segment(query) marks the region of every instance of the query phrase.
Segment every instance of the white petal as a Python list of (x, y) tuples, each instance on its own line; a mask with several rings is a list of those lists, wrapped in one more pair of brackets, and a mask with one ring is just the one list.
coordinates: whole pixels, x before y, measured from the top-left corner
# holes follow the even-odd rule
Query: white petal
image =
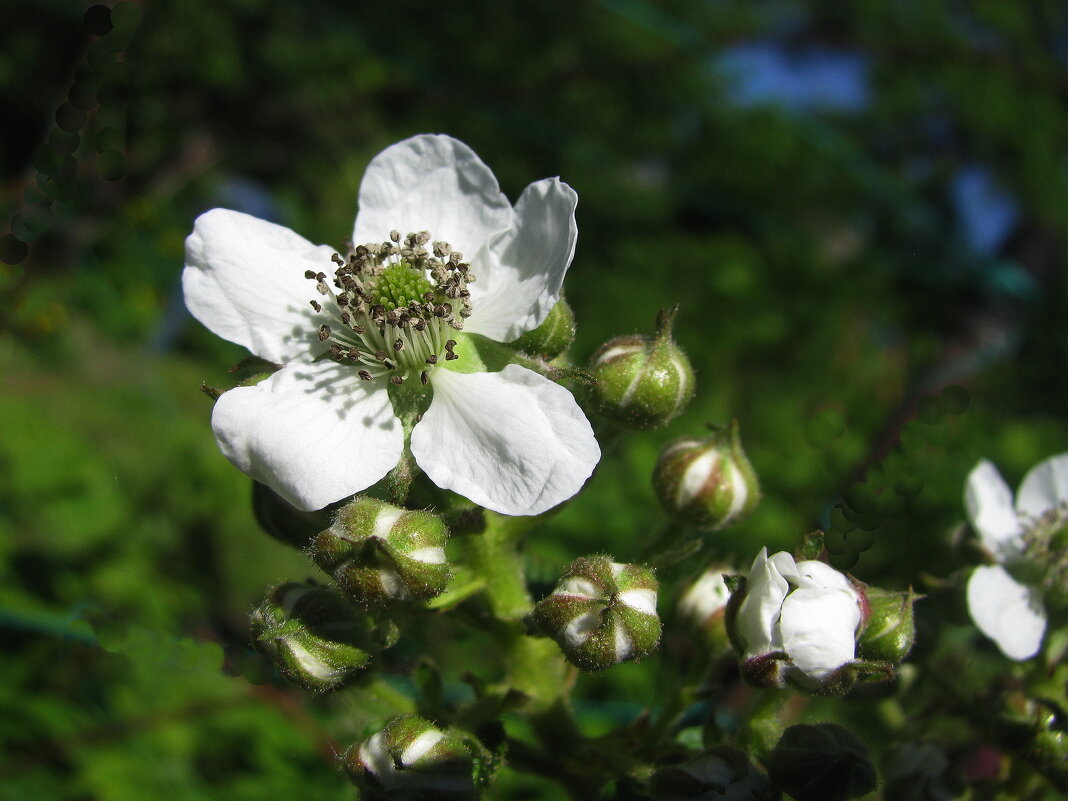
[(305, 270), (332, 273), (330, 258), (335, 249), (322, 245), (315, 245), (285, 227), (230, 210), (214, 209), (197, 217), (192, 234), (186, 239), (186, 255), (182, 281), (186, 306), (196, 319), (218, 336), (246, 347), (254, 354), (270, 361), (280, 363), (297, 360), (309, 361), (326, 348), (317, 337), (319, 326), (326, 320), (313, 312), (309, 301), (320, 298), (313, 282), (304, 277)]
[(738, 609), (735, 624), (746, 650), (746, 657), (758, 656), (781, 649), (782, 643), (778, 633), (778, 623), (782, 605), (790, 586), (779, 568), (787, 568), (788, 573), (793, 564), (792, 557), (784, 552), (777, 553), (770, 560), (767, 556), (767, 549), (763, 548), (754, 561), (748, 576), (744, 597)]
[(508, 365), (501, 372), (462, 374), (443, 369), (436, 370), (432, 378), (434, 396), (431, 405), (412, 433), (411, 450), (418, 464), (438, 486), (449, 489), (486, 508), (508, 515), (537, 515), (572, 497), (589, 477), (601, 454), (590, 425), (569, 390), (523, 367)]
[(556, 177), (529, 184), (516, 205), (514, 225), (494, 239), (472, 263), (477, 279), (471, 286), (473, 312), (464, 329), (498, 341), (508, 342), (541, 324), (558, 301), (564, 277), (574, 255), (577, 237), (575, 214), (578, 199), (576, 191)]
[(780, 624), (783, 646), (795, 666), (814, 679), (821, 679), (855, 657), (855, 632), (861, 616), (855, 597), (842, 590), (798, 589), (789, 595), (783, 604)]
[(817, 560), (807, 560), (797, 563), (797, 567), (799, 578), (798, 584), (801, 589), (814, 589), (828, 591), (841, 591), (851, 594), (855, 600), (858, 596), (853, 585), (845, 575), (826, 564)]
[(727, 606), (730, 596), (730, 591), (723, 578), (723, 574), (730, 571), (720, 567), (707, 569), (681, 598), (678, 605), (681, 613), (695, 622), (702, 623)]
[(1012, 492), (994, 465), (987, 460), (982, 460), (970, 473), (966, 482), (964, 501), (969, 521), (978, 533), (983, 544), (999, 559), (1004, 559), (1020, 553), (1023, 546), (1019, 522), (1013, 504)]
[(403, 445), (403, 431), (394, 414), (386, 391), (359, 380), (352, 369), (326, 360), (312, 365), (290, 364), (255, 386), (235, 388), (223, 394), (217, 401), (212, 416), (212, 427), (223, 454), (240, 470), (267, 485), (300, 510), (316, 510), (368, 487), (380, 479), (400, 461)]
[(1024, 478), (1017, 493), (1016, 506), (1018, 511), (1033, 518), (1038, 518), (1048, 511), (1062, 504), (1068, 503), (1068, 453), (1049, 458), (1032, 468)]
[(994, 641), (1005, 655), (1014, 660), (1027, 660), (1039, 651), (1046, 625), (1046, 614), (1038, 595), (1030, 588), (1018, 582), (1000, 565), (977, 567), (969, 579), (967, 587), (967, 601), (970, 615), (978, 628), (988, 637)]
[[(511, 227), (513, 215), (511, 205), (501, 191), (493, 173), (466, 144), (445, 135), (419, 135), (390, 146), (373, 158), (364, 174), (359, 193), (359, 208), (354, 227), (354, 243), (384, 242), (393, 228), (403, 235), (424, 230), (430, 231), (434, 241), (448, 241), (454, 249), (461, 250), (468, 261), (496, 234)], [(476, 280), (483, 278), (475, 266)]]

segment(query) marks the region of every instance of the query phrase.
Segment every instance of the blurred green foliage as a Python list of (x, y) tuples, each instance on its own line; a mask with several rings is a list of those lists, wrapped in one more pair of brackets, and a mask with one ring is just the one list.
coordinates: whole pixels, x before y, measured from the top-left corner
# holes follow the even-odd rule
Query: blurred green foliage
[[(963, 477), (979, 457), (992, 458), (1014, 487), (1028, 466), (1065, 447), (1065, 12), (1058, 2), (892, 3), (592, 0), (527, 4), (483, 0), (462, 4), (162, 0), (116, 7), (113, 31), (94, 37), (83, 18), (88, 2), (8, 2), (0, 12), (3, 201), (12, 234), (30, 250), (4, 240), (0, 276), (0, 631), (6, 657), (0, 664), (0, 799), (348, 797), (332, 756), (404, 702), (404, 688), (379, 687), (381, 706), (355, 710), (351, 699), (307, 701), (258, 669), (247, 649), (246, 614), (268, 583), (311, 575), (308, 561), (255, 530), (247, 482), (216, 451), (198, 384), (226, 385), (225, 368), (243, 355), (183, 316), (179, 307), (182, 242), (198, 212), (245, 198), (311, 240), (339, 244), (350, 233), (362, 167), (384, 146), (417, 132), (449, 132), (479, 152), (513, 200), (529, 181), (558, 173), (579, 192), (579, 246), (566, 288), (580, 325), (574, 353), (581, 362), (611, 335), (651, 330), (657, 308), (681, 302), (676, 333), (697, 369), (698, 397), (670, 429), (632, 436), (602, 465), (589, 489), (529, 542), (531, 576), (549, 585), (562, 564), (594, 550), (629, 559), (664, 525), (648, 482), (652, 464), (666, 439), (736, 418), (765, 492), (758, 512), (715, 545), (745, 564), (760, 547), (790, 548), (819, 525), (862, 544), (853, 572), (867, 581), (898, 589), (953, 570)], [(824, 46), (864, 56), (871, 98), (859, 112), (730, 102), (732, 82), (715, 60), (734, 44), (769, 41), (791, 53)], [(1011, 234), (991, 253), (969, 247), (950, 188), (960, 170), (983, 164), (1019, 209)], [(589, 734), (636, 717), (656, 687), (657, 657), (580, 680), (577, 696)], [(829, 702), (879, 751), (890, 725), (849, 699)], [(495, 798), (552, 798), (553, 787), (504, 771)], [(484, 648), (429, 629), (425, 633), (443, 666)], [(920, 654), (937, 646), (923, 615), (963, 613), (920, 605)], [(665, 609), (682, 574), (665, 578)]]

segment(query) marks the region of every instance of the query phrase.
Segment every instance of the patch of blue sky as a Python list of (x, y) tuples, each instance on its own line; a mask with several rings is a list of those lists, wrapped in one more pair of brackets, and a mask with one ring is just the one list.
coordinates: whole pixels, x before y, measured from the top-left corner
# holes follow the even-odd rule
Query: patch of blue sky
[(862, 53), (818, 47), (791, 49), (775, 43), (752, 42), (735, 45), (724, 50), (713, 60), (713, 68), (724, 80), (726, 96), (729, 101), (742, 107), (777, 106), (789, 111), (827, 110), (855, 114), (866, 109), (870, 103), (869, 59)]

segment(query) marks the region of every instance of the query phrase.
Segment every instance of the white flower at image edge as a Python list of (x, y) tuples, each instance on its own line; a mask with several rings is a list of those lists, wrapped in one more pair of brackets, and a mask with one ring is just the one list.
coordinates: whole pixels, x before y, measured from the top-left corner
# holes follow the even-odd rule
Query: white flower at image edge
[(745, 648), (744, 656), (746, 660), (784, 651), (793, 665), (810, 678), (820, 682), (855, 657), (855, 633), (862, 619), (858, 593), (846, 576), (822, 562), (811, 560), (796, 562), (790, 554), (781, 551), (769, 557), (764, 547), (754, 561), (748, 576), (743, 599), (735, 617), (735, 628)]
[[(433, 392), (430, 404), (411, 434), (410, 447), (418, 466), (437, 484), (489, 509), (508, 515), (537, 515), (576, 494), (601, 456), (590, 425), (569, 390), (524, 367), (510, 363), (498, 372), (461, 372), (467, 333), (506, 343), (541, 324), (556, 303), (577, 242), (576, 192), (556, 177), (528, 185), (513, 209), (491, 172), (467, 145), (444, 135), (420, 135), (389, 147), (371, 161), (361, 182), (353, 239), (356, 244), (398, 242), (393, 233), (429, 232), (435, 242), (425, 270), (413, 268), (407, 256), (377, 257), (374, 244), (364, 272), (338, 268), (336, 279), (323, 279), (344, 260), (332, 261), (335, 248), (313, 244), (286, 228), (237, 212), (217, 208), (200, 215), (187, 242), (183, 287), (187, 308), (208, 330), (283, 368), (258, 384), (225, 391), (214, 407), (211, 424), (222, 452), (234, 465), (302, 510), (316, 510), (369, 487), (397, 465), (404, 449), (404, 434), (387, 389), (390, 381)], [(379, 293), (400, 307), (377, 305)]]
[(1026, 530), (1068, 502), (1068, 452), (1043, 461), (1025, 475), (1014, 502), (1013, 493), (994, 465), (986, 460), (980, 461), (967, 477), (964, 498), (968, 519), (984, 546), (999, 564), (976, 567), (967, 584), (967, 602), (970, 614), (977, 627), (1009, 658), (1020, 661), (1033, 657), (1040, 649), (1046, 627), (1046, 613), (1038, 590), (1018, 581), (1002, 565), (1011, 564), (1024, 556)]

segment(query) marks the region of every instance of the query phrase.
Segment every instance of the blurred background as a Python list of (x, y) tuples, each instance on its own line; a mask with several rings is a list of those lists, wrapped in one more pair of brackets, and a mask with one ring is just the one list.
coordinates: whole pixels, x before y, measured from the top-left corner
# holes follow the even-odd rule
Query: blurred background
[[(676, 335), (697, 369), (698, 397), (667, 429), (629, 436), (583, 494), (529, 542), (530, 573), (547, 585), (573, 557), (602, 550), (629, 559), (664, 525), (648, 480), (657, 452), (668, 439), (737, 419), (766, 496), (754, 516), (712, 546), (744, 566), (762, 545), (791, 549), (807, 530), (839, 527), (838, 567), (895, 590), (953, 571), (964, 477), (979, 457), (992, 458), (1014, 488), (1030, 465), (1066, 447), (1066, 7), (1060, 2), (621, 0), (438, 3), (229, 0), (151, 0), (104, 6), (70, 0), (11, 0), (0, 7), (0, 620), (0, 799), (241, 799), (350, 797), (332, 758), (381, 714), (378, 697), (307, 698), (256, 667), (247, 650), (247, 614), (269, 583), (316, 575), (301, 554), (259, 532), (250, 509), (250, 483), (217, 452), (200, 383), (227, 387), (227, 369), (245, 354), (202, 329), (182, 307), (183, 240), (199, 212), (221, 205), (282, 223), (313, 241), (340, 245), (351, 232), (358, 182), (369, 159), (388, 144), (420, 132), (447, 132), (473, 147), (514, 201), (528, 182), (558, 174), (579, 192), (579, 245), (565, 288), (579, 325), (572, 356), (581, 364), (609, 336), (651, 331), (658, 308), (680, 303)], [(656, 690), (656, 658), (579, 681), (579, 710), (590, 733), (633, 719)], [(505, 772), (496, 798), (553, 798), (554, 788)], [(442, 665), (478, 645), (430, 628), (425, 633)], [(398, 692), (415, 647), (400, 644), (395, 662)], [(920, 650), (930, 634), (920, 607)]]

